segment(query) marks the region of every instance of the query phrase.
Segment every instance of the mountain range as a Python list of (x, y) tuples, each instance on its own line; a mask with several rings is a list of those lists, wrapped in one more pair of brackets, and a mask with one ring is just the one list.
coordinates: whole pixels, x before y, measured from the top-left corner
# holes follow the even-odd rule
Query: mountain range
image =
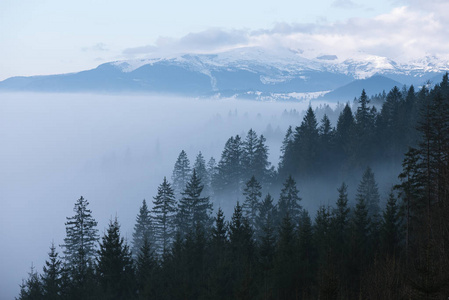
[(443, 73), (449, 70), (449, 62), (430, 56), (405, 63), (398, 63), (389, 58), (359, 53), (348, 59), (343, 59), (331, 54), (307, 58), (299, 51), (290, 49), (272, 50), (254, 47), (247, 47), (211, 54), (191, 54), (169, 55), (163, 57), (118, 61), (101, 64), (97, 68), (76, 73), (43, 76), (13, 77), (0, 82), (0, 91), (75, 92), (123, 93), (134, 92), (165, 93), (199, 97), (229, 97), (250, 98), (264, 100), (300, 100), (323, 99), (332, 101), (348, 101), (359, 95), (363, 87), (369, 96), (389, 90), (395, 86), (412, 85), (421, 86), (427, 82), (439, 82)]

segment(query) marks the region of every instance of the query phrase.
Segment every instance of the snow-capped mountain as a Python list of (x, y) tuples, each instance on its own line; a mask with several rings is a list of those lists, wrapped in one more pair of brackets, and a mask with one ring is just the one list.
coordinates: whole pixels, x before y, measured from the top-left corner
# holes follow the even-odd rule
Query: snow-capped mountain
[[(360, 79), (368, 93), (378, 93), (383, 89), (388, 90), (395, 85), (412, 84), (420, 86), (429, 80), (438, 81), (443, 73), (449, 69), (449, 62), (433, 56), (405, 63), (398, 63), (389, 58), (360, 53), (356, 53), (349, 58), (341, 58), (333, 54), (323, 54), (312, 57), (304, 55), (302, 51), (282, 48), (277, 50), (252, 47), (245, 47), (214, 54), (183, 54), (132, 60), (118, 61), (103, 64), (94, 69), (77, 73), (47, 76), (17, 77), (10, 78), (0, 83), (0, 90), (62, 92), (157, 92), (201, 96), (235, 96), (265, 99), (284, 99), (288, 98), (307, 99), (323, 96), (327, 93), (339, 89), (340, 92), (349, 90), (342, 87)], [(348, 100), (357, 95), (348, 95)]]

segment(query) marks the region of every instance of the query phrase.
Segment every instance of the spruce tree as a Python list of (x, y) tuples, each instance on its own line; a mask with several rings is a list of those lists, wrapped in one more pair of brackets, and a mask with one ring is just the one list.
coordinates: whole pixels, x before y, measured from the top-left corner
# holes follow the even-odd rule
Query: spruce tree
[(176, 224), (176, 205), (177, 205), (174, 193), (170, 183), (167, 180), (165, 176), (163, 182), (159, 186), (157, 195), (154, 197), (152, 213), (154, 222), (153, 226), (155, 233), (155, 241), (159, 255), (168, 251), (174, 235)]
[(368, 216), (371, 220), (375, 226), (378, 226), (380, 219), (380, 208), (379, 206), (380, 198), (377, 184), (375, 180), (374, 175), (370, 167), (367, 167), (364, 173), (357, 190), (357, 198), (363, 198), (367, 208), (368, 212)]
[(383, 252), (391, 256), (399, 254), (399, 250), (400, 234), (398, 210), (396, 203), (396, 198), (393, 192), (391, 192), (388, 200), (386, 208), (383, 214), (381, 229), (381, 245)]
[(258, 182), (253, 175), (250, 180), (246, 184), (243, 194), (245, 197), (245, 201), (243, 205), (243, 208), (245, 216), (248, 220), (253, 230), (255, 230), (256, 223), (256, 219), (260, 204), (260, 199), (262, 195), (261, 190), (262, 188), (259, 182)]
[(54, 243), (53, 242), (50, 248), (50, 252), (48, 253), (49, 259), (45, 262), (45, 266), (43, 268), (43, 273), (41, 276), (43, 295), (45, 299), (52, 300), (60, 299), (61, 295), (62, 285), (62, 261), (58, 257)]
[(256, 218), (255, 227), (255, 234), (257, 239), (260, 240), (262, 236), (266, 236), (268, 228), (265, 227), (270, 227), (273, 235), (277, 234), (274, 232), (277, 222), (277, 211), (276, 207), (273, 203), (274, 200), (270, 194), (267, 194), (266, 196), (259, 206), (258, 213)]
[(102, 293), (107, 297), (113, 299), (128, 299), (135, 294), (134, 281), (135, 283), (133, 262), (129, 248), (129, 247), (125, 242), (123, 237), (120, 236), (120, 226), (116, 217), (115, 220), (110, 222), (107, 231), (102, 238), (98, 252), (97, 265), (97, 274)]
[(43, 297), (43, 293), (42, 282), (41, 282), (38, 274), (35, 270), (34, 266), (32, 264), (30, 272), (29, 271), (27, 280), (23, 280), (21, 285), (20, 286), (19, 298), (15, 298), (18, 300), (35, 300), (44, 299)]
[(241, 138), (238, 136), (229, 138), (226, 143), (217, 167), (217, 173), (213, 180), (213, 188), (216, 195), (220, 197), (219, 201), (225, 197), (230, 198), (239, 199), (241, 194), (242, 168), (241, 162), (242, 150), (242, 145)]
[(193, 232), (197, 223), (201, 226), (203, 230), (208, 230), (211, 224), (211, 220), (212, 205), (209, 200), (209, 197), (201, 197), (203, 186), (200, 180), (197, 176), (195, 170), (193, 170), (193, 174), (190, 180), (187, 184), (183, 193), (182, 192), (183, 197), (178, 204), (177, 222), (178, 230), (180, 230), (182, 236), (185, 237), (189, 232)]
[(64, 258), (64, 267), (72, 281), (74, 288), (81, 292), (80, 296), (84, 295), (87, 281), (92, 269), (96, 255), (96, 244), (98, 240), (98, 230), (96, 229), (97, 223), (93, 217), (90, 209), (88, 209), (89, 202), (81, 196), (76, 202), (74, 208), (75, 215), (71, 217), (67, 217), (66, 228), (66, 238), (64, 238), (63, 250)]
[(242, 174), (244, 178), (249, 178), (252, 176), (257, 176), (259, 179), (262, 174), (259, 174), (259, 170), (256, 169), (256, 148), (258, 144), (259, 140), (256, 133), (252, 128), (248, 132), (246, 137), (242, 144), (242, 155), (241, 159), (242, 167), (244, 174)]
[(173, 169), (172, 178), (173, 188), (177, 197), (180, 196), (191, 176), (191, 171), (190, 162), (185, 151), (183, 150), (182, 150), (178, 157)]
[(145, 239), (148, 239), (152, 244), (155, 238), (154, 235), (154, 230), (150, 214), (145, 199), (142, 201), (142, 205), (139, 210), (139, 213), (136, 219), (136, 224), (134, 225), (133, 240), (132, 252), (135, 258)]
[(138, 252), (135, 266), (136, 270), (136, 277), (137, 289), (140, 297), (147, 298), (155, 296), (156, 284), (156, 277), (157, 261), (151, 248), (152, 248), (148, 239), (145, 238), (141, 247)]
[(302, 200), (299, 196), (299, 192), (296, 186), (296, 183), (292, 176), (289, 176), (285, 182), (280, 194), (279, 203), (278, 201), (279, 219), (277, 220), (281, 221), (288, 213), (292, 221), (297, 224), (301, 211), (301, 205), (298, 203)]

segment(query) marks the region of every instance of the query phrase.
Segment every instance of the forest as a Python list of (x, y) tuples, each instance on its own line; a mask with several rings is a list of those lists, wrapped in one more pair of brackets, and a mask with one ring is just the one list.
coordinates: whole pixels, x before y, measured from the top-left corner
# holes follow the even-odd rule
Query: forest
[[(449, 222), (449, 81), (447, 72), (439, 84), (422, 86), (418, 91), (413, 86), (370, 97), (363, 90), (354, 107), (346, 103), (334, 127), (326, 114), (318, 122), (315, 111), (309, 106), (301, 123), (290, 126), (283, 140), (279, 165), (273, 167), (269, 161), (265, 137), (250, 129), (244, 138), (236, 134), (227, 140), (220, 158), (206, 160), (200, 151), (192, 166), (185, 151), (180, 152), (170, 178), (163, 178), (150, 204), (144, 199), (137, 215), (131, 242), (122, 235), (118, 216), (112, 219), (101, 237), (87, 199), (81, 197), (74, 203), (74, 215), (66, 218), (66, 237), (59, 246), (52, 242), (43, 270), (32, 268), (23, 281), (17, 299), (359, 299), (447, 299), (449, 292)], [(318, 205), (317, 211), (308, 211), (304, 206), (302, 192), (310, 182), (328, 182), (328, 186), (313, 185), (310, 189), (333, 194), (332, 203)], [(401, 168), (386, 200), (382, 198), (374, 170), (378, 165), (397, 165)], [(349, 184), (353, 185), (357, 195), (351, 200), (348, 194)], [(362, 174), (356, 181), (353, 174)]]

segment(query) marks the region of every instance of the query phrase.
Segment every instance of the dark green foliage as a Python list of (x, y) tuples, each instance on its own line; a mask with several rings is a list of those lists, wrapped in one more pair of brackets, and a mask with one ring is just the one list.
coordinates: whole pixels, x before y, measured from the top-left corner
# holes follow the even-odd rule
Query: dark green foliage
[(28, 276), (27, 280), (23, 280), (21, 286), (20, 284), (20, 289), (19, 296), (16, 300), (37, 300), (44, 299), (43, 293), (43, 289), (41, 281), (39, 280), (39, 276), (35, 270), (33, 266), (31, 266), (31, 270), (28, 274)]
[(194, 168), (193, 174), (190, 180), (187, 184), (183, 193), (182, 194), (183, 196), (178, 205), (177, 222), (178, 229), (183, 237), (187, 235), (189, 232), (193, 232), (197, 224), (205, 231), (211, 225), (211, 219), (212, 205), (209, 200), (209, 197), (202, 197), (203, 186), (200, 179), (196, 176), (196, 171)]
[(132, 233), (133, 238), (133, 242), (132, 251), (135, 256), (138, 252), (142, 246), (145, 239), (147, 239), (153, 244), (155, 240), (154, 230), (150, 214), (145, 199), (142, 201), (142, 205), (139, 210), (139, 214), (137, 216), (133, 234)]
[(237, 134), (237, 136), (229, 138), (226, 143), (217, 167), (217, 172), (213, 179), (213, 186), (216, 196), (223, 198), (225, 195), (231, 198), (238, 199), (241, 193), (242, 174), (243, 174), (241, 162), (242, 152), (242, 144), (241, 139)]
[(62, 261), (58, 257), (54, 243), (53, 242), (50, 248), (50, 252), (48, 253), (49, 259), (45, 262), (45, 266), (43, 268), (43, 275), (41, 275), (42, 287), (42, 293), (45, 299), (51, 300), (60, 299), (62, 291)]
[(71, 287), (76, 290), (79, 290), (80, 296), (84, 295), (88, 292), (87, 287), (88, 287), (87, 283), (92, 272), (92, 268), (96, 254), (96, 244), (98, 240), (98, 230), (96, 229), (97, 223), (91, 214), (92, 212), (88, 208), (89, 202), (82, 197), (80, 197), (75, 204), (74, 209), (75, 215), (72, 217), (67, 217), (66, 228), (66, 238), (64, 238), (63, 250), (64, 256), (64, 268), (72, 282)]
[(253, 230), (255, 230), (256, 226), (256, 220), (260, 205), (260, 199), (262, 195), (261, 190), (262, 188), (260, 184), (253, 175), (250, 180), (246, 184), (243, 194), (245, 196), (245, 200), (243, 205), (243, 209), (245, 216), (248, 220)]
[(174, 235), (176, 223), (176, 205), (177, 205), (174, 193), (170, 183), (164, 178), (163, 182), (159, 185), (157, 195), (154, 197), (152, 213), (153, 217), (153, 226), (155, 233), (155, 245), (158, 253), (160, 254), (168, 251)]
[(100, 244), (100, 248), (98, 252), (97, 265), (96, 271), (101, 292), (104, 298), (109, 299), (129, 299), (135, 294), (134, 277), (134, 271), (133, 262), (129, 248), (129, 246), (125, 243), (124, 238), (120, 236), (120, 227), (116, 218), (114, 221), (110, 221), (109, 226)]
[(383, 214), (383, 218), (381, 228), (381, 235), (380, 233), (382, 251), (383, 251), (390, 256), (393, 256), (399, 254), (400, 233), (399, 222), (398, 209), (396, 203), (396, 199), (395, 195), (391, 192), (388, 200), (386, 208)]
[(299, 196), (299, 192), (297, 188), (295, 180), (290, 175), (285, 182), (281, 191), (278, 204), (278, 208), (279, 212), (278, 216), (279, 223), (285, 217), (288, 212), (295, 225), (298, 221), (301, 210), (301, 205), (298, 203), (302, 200)]
[(173, 169), (172, 178), (173, 188), (175, 192), (175, 193), (178, 197), (183, 191), (187, 183), (191, 176), (192, 171), (190, 166), (190, 162), (185, 151), (183, 150), (182, 150), (178, 157)]

